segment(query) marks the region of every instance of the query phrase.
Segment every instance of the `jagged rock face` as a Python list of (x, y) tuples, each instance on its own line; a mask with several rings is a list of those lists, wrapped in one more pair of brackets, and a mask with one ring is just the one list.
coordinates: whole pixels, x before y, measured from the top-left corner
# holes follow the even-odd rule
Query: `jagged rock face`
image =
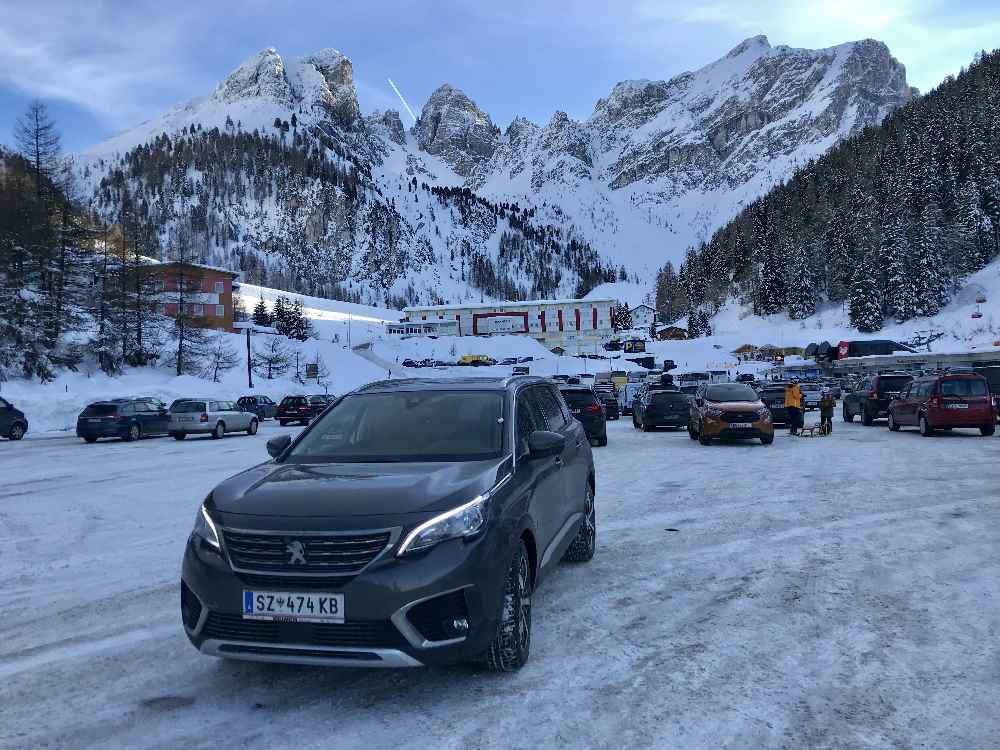
[(405, 132), (401, 121), (399, 112), (395, 110), (388, 110), (382, 115), (381, 120), (382, 124), (385, 128), (389, 139), (398, 145), (405, 145)]
[(469, 177), (474, 169), (492, 156), (500, 139), (500, 132), (488, 116), (484, 113), (461, 91), (447, 84), (437, 89), (427, 101), (414, 128), (419, 148), (428, 153), (440, 157), (460, 176)]
[(274, 48), (268, 48), (252, 57), (241, 65), (218, 86), (213, 95), (214, 98), (230, 102), (241, 99), (265, 98), (291, 106), (294, 100), (291, 85), (287, 78), (284, 61)]
[(351, 127), (361, 115), (356, 92), (353, 82), (353, 67), (351, 61), (337, 50), (328, 48), (316, 54), (303, 59), (302, 64), (311, 65), (322, 75), (327, 89), (321, 92), (319, 102), (337, 124), (343, 127)]

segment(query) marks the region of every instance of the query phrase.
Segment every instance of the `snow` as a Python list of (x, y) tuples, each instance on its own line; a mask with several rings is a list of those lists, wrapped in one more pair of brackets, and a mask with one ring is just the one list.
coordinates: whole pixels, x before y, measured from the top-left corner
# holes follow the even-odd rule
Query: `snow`
[(199, 655), (187, 642), (179, 622), (178, 585), (182, 552), (199, 503), (220, 479), (267, 459), (264, 441), (283, 430), (268, 421), (257, 436), (87, 444), (69, 437), (1, 444), (0, 597), (6, 608), (0, 623), (0, 747), (198, 748), (224, 741), (244, 747), (317, 749), (330, 747), (501, 748), (994, 747), (1000, 732), (1000, 686), (990, 659), (1000, 620), (1000, 516), (1000, 440), (958, 432), (933, 439), (837, 422), (830, 438), (794, 439), (781, 432), (771, 448), (755, 444), (702, 447), (681, 432), (640, 433), (625, 420), (609, 424), (610, 447), (595, 450), (599, 552), (590, 564), (561, 566), (535, 594), (531, 660), (520, 673), (499, 679), (468, 667), (393, 672), (341, 670), (226, 662)]
[(608, 282), (597, 285), (583, 298), (587, 300), (601, 300), (612, 299), (633, 308), (643, 304), (653, 306), (655, 302), (652, 288), (648, 285), (634, 282)]
[[(241, 334), (212, 334), (225, 337), (240, 356), (240, 365), (221, 376), (219, 383), (193, 376), (177, 376), (167, 360), (161, 367), (127, 368), (121, 376), (111, 377), (96, 369), (84, 367), (77, 373), (63, 372), (52, 382), (45, 384), (35, 381), (14, 380), (2, 384), (0, 394), (25, 413), (29, 422), (29, 438), (50, 433), (74, 432), (78, 414), (87, 403), (111, 398), (148, 396), (161, 399), (168, 404), (177, 398), (197, 396), (216, 397), (230, 400), (253, 394), (267, 395), (277, 402), (286, 395), (294, 393), (344, 393), (366, 383), (385, 377), (386, 372), (340, 344), (316, 340), (297, 342), (281, 338), (291, 350), (299, 350), (300, 368), (303, 377), (306, 362), (314, 362), (318, 354), (329, 373), (325, 387), (311, 380), (303, 384), (295, 380), (294, 353), (291, 370), (282, 377), (270, 381), (254, 373), (254, 389), (248, 389), (245, 336)], [(261, 351), (271, 336), (257, 335), (251, 338), (254, 351)]]

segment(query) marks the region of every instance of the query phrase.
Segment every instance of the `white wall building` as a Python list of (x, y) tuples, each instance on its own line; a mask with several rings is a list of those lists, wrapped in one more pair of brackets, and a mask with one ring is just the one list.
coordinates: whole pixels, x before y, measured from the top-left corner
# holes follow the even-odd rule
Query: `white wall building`
[(633, 328), (650, 329), (654, 322), (658, 321), (658, 312), (652, 307), (645, 304), (634, 306), (630, 311)]
[(405, 322), (457, 320), (460, 336), (501, 334), (528, 335), (550, 349), (558, 346), (572, 353), (595, 352), (615, 334), (612, 325), (612, 309), (618, 305), (617, 299), (593, 299), (536, 300), (521, 302), (472, 303), (451, 305), (417, 306), (404, 308)]
[(460, 335), (458, 321), (454, 320), (428, 319), (430, 320), (402, 321), (398, 323), (388, 322), (385, 325), (386, 332), (390, 335), (405, 337), (412, 336), (441, 336), (450, 335), (455, 336)]

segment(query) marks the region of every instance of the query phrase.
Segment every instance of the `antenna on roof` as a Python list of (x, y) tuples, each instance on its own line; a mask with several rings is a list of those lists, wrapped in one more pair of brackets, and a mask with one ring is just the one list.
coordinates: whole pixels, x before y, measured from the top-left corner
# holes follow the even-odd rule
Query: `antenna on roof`
[(417, 118), (413, 111), (408, 104), (397, 87), (391, 79), (392, 78), (387, 78), (388, 82), (413, 120), (414, 124), (416, 124)]

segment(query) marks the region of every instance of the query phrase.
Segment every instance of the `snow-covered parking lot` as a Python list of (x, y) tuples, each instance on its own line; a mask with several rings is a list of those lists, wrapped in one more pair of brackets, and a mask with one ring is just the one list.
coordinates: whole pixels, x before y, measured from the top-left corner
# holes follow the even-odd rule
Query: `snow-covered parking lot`
[(182, 550), (199, 503), (220, 478), (266, 458), (265, 440), (283, 430), (269, 421), (257, 437), (86, 445), (69, 437), (0, 444), (0, 748), (113, 747), (408, 748), (996, 748), (1000, 741), (1000, 439), (957, 432), (932, 439), (836, 422), (832, 438), (796, 439), (780, 432), (774, 445), (701, 445), (676, 432), (639, 433), (625, 420), (609, 424), (610, 447), (597, 450), (599, 550), (592, 564), (562, 567), (536, 595), (531, 662), (518, 674), (497, 677), (465, 666), (446, 670), (354, 671), (223, 662), (196, 653), (179, 624), (178, 583)]

